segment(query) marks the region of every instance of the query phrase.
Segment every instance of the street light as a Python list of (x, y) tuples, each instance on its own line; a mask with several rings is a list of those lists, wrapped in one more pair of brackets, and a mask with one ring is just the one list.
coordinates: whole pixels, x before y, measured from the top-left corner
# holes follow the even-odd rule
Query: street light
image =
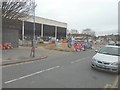
[(33, 34), (32, 47), (30, 56), (35, 57), (35, 44), (36, 46), (35, 39), (35, 9), (36, 5), (35, 4), (35, 0), (33, 0), (32, 4), (34, 5), (32, 5), (33, 11)]
[(34, 20), (33, 25), (33, 37), (35, 41), (35, 0), (33, 0), (33, 22)]

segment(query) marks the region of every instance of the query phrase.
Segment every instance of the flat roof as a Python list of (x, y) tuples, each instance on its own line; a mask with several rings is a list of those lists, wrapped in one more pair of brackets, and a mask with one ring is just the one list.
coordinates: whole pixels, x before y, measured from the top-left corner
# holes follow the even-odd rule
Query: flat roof
[[(67, 23), (54, 20), (44, 18), (36, 16), (35, 15), (35, 23), (37, 23), (49, 25), (56, 26), (60, 27), (67, 28)], [(34, 22), (33, 20), (33, 16), (29, 16), (26, 18), (19, 19), (22, 20), (30, 22)]]

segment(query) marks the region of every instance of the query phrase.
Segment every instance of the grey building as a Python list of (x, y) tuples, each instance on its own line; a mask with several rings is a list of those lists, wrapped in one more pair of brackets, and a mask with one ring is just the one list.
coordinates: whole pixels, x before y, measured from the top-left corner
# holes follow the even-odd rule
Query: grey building
[[(3, 19), (2, 22), (2, 43), (11, 43), (13, 47), (18, 47), (19, 45), (19, 39), (24, 40), (26, 36), (29, 40), (32, 40), (33, 38), (33, 20), (32, 16), (29, 16), (29, 18), (23, 18), (19, 20), (15, 20)], [(38, 37), (36, 36), (45, 37), (55, 37), (56, 39), (65, 38), (66, 38), (67, 30), (67, 23), (57, 21), (44, 18), (39, 17), (35, 17), (35, 36)]]
[[(55, 37), (56, 39), (65, 38), (66, 38), (67, 30), (67, 23), (57, 21), (49, 19), (39, 17), (35, 17), (35, 36), (46, 37)], [(27, 19), (25, 18), (21, 19), (22, 23), (22, 28), (20, 32), (20, 37), (23, 41), (25, 38), (26, 37), (30, 37), (30, 40), (33, 36), (33, 21), (34, 23), (33, 18), (32, 16)]]
[(6, 19), (2, 19), (2, 44), (7, 43), (11, 43), (13, 47), (18, 47), (19, 45), (19, 30), (23, 29), (22, 28), (22, 24), (20, 20), (14, 20)]

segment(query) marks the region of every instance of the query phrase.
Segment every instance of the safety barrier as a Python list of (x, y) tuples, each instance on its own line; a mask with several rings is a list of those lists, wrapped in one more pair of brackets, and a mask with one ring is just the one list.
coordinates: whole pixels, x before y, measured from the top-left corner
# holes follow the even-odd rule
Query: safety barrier
[(12, 43), (3, 43), (5, 44), (0, 44), (0, 50), (13, 49), (13, 48), (11, 44)]

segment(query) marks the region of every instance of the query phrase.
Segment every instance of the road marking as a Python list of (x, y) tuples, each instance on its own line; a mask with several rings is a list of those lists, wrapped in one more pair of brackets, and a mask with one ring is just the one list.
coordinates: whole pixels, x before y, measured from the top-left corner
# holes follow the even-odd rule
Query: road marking
[(71, 64), (82, 61), (85, 59), (89, 58), (91, 57), (88, 57), (80, 59), (70, 62)]
[(6, 84), (11, 83), (15, 81), (23, 79), (31, 76), (39, 74), (43, 72), (51, 70), (57, 68), (61, 67), (60, 66), (57, 66), (44, 70), (39, 71), (31, 74), (20, 77), (15, 79), (4, 82)]
[(118, 76), (117, 76), (112, 84), (106, 84), (103, 90), (108, 90), (108, 88), (111, 88), (111, 89), (112, 90), (112, 88), (117, 88), (118, 88), (118, 84), (117, 86), (118, 82), (118, 81), (120, 77), (120, 75)]
[(105, 85), (103, 90), (108, 90), (108, 88), (111, 88), (111, 84), (107, 84)]
[(112, 84), (111, 88), (117, 88), (118, 87), (117, 83), (118, 85), (118, 80), (120, 79), (120, 75), (118, 76), (117, 76)]

